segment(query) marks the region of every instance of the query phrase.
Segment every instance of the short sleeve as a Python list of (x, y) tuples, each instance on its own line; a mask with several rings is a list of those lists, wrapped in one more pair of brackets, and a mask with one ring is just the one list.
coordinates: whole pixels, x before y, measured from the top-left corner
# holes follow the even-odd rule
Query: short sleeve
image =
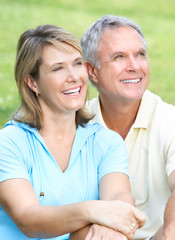
[(23, 133), (22, 135), (19, 128), (19, 131), (18, 131), (13, 132), (15, 127), (6, 127), (0, 131), (0, 182), (10, 179), (15, 178), (23, 178), (29, 180), (30, 180), (26, 164), (25, 166), (24, 157), (26, 153), (25, 150), (25, 145), (23, 139)]
[(128, 175), (128, 156), (125, 144), (123, 140), (120, 135), (113, 131), (108, 129), (103, 129), (99, 135), (99, 143), (102, 153), (102, 157), (100, 162), (98, 171), (99, 173), (99, 180), (105, 175), (114, 172), (119, 172)]
[(175, 170), (175, 107), (171, 105), (168, 105), (166, 104), (163, 109), (164, 115), (162, 118), (162, 120), (161, 125), (159, 130), (160, 132), (160, 141), (161, 147), (163, 150), (163, 156), (165, 160), (166, 168), (166, 172), (168, 176)]
[(165, 151), (167, 161), (166, 164), (166, 170), (168, 177), (175, 169), (175, 131), (174, 133), (174, 137), (168, 142), (170, 143), (166, 143), (167, 147), (166, 145), (166, 153)]

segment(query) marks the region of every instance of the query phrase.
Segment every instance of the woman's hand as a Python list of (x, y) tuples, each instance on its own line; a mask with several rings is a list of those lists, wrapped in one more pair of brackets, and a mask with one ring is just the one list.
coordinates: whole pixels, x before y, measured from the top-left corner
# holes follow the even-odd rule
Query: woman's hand
[(96, 208), (94, 212), (94, 218), (96, 219), (92, 219), (92, 222), (94, 222), (100, 225), (107, 226), (105, 227), (111, 228), (121, 233), (126, 236), (129, 240), (133, 239), (133, 237), (137, 229), (143, 226), (145, 221), (145, 217), (143, 213), (130, 204), (117, 200), (113, 200), (115, 201), (100, 201), (101, 205), (102, 203), (101, 210), (100, 208)]

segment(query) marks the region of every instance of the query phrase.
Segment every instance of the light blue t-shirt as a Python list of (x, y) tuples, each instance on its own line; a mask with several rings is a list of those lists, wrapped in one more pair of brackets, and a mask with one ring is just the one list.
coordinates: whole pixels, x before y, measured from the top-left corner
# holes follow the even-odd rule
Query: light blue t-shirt
[[(14, 178), (22, 178), (30, 181), (36, 193), (41, 205), (61, 205), (74, 203), (87, 200), (95, 200), (99, 199), (98, 185), (101, 178), (105, 175), (112, 172), (120, 172), (128, 175), (128, 157), (124, 142), (118, 134), (108, 129), (103, 128), (98, 124), (87, 124), (84, 128), (80, 126), (77, 129), (70, 158), (68, 167), (65, 172), (62, 172), (58, 165), (48, 150), (46, 145), (38, 130), (25, 124), (13, 121), (8, 123), (4, 129), (0, 130), (0, 182)], [(29, 239), (17, 228), (15, 224), (0, 206), (0, 239), (5, 240), (25, 240)], [(60, 240), (69, 238), (69, 234), (51, 239)], [(39, 196), (42, 191), (45, 196)]]

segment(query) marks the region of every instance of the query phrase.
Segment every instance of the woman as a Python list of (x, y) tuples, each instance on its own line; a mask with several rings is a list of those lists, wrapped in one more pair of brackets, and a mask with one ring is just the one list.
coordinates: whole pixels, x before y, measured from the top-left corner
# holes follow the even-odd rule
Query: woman
[[(90, 224), (99, 224), (119, 231), (131, 240), (137, 228), (142, 226), (144, 222), (144, 216), (129, 203), (134, 204), (130, 191), (130, 187), (127, 175), (127, 156), (123, 141), (116, 133), (102, 128), (97, 124), (92, 125), (88, 124), (89, 118), (82, 109), (86, 100), (88, 80), (87, 73), (83, 64), (81, 48), (76, 38), (62, 28), (50, 25), (43, 25), (34, 29), (28, 30), (22, 34), (18, 43), (15, 76), (22, 103), (20, 108), (13, 118), (0, 133), (0, 231), (2, 240), (21, 240), (30, 238), (39, 239), (69, 239), (69, 233), (74, 232)], [(119, 184), (111, 185), (114, 181)]]

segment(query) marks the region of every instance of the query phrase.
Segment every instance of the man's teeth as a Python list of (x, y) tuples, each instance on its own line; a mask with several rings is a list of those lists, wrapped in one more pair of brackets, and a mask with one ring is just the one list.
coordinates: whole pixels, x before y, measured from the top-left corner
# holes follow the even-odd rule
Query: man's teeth
[(80, 87), (79, 87), (75, 89), (71, 89), (69, 90), (63, 91), (64, 94), (75, 95), (79, 93), (80, 89)]
[(140, 82), (140, 78), (136, 79), (128, 80), (123, 80), (120, 82), (127, 83), (135, 83)]

